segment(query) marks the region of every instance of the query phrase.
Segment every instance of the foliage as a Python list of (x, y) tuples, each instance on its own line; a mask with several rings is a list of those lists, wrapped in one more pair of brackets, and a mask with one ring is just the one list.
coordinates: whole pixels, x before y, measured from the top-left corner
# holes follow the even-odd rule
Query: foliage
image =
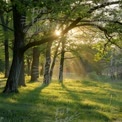
[(91, 72), (87, 74), (87, 77), (93, 80), (97, 80), (95, 81), (99, 80), (98, 81), (100, 80), (100, 76), (97, 74), (95, 73), (97, 72)]
[[(116, 45), (120, 43), (121, 39), (117, 37), (122, 37), (117, 35), (119, 31), (120, 35), (121, 33), (121, 27), (117, 26), (122, 24), (118, 18), (121, 12), (121, 2), (117, 1), (111, 1), (103, 2), (99, 0), (93, 0), (89, 1), (85, 0), (84, 1), (68, 0), (54, 1), (46, 0), (40, 1), (42, 0), (34, 1), (14, 0), (5, 2), (2, 0), (3, 5), (0, 10), (0, 12), (4, 10), (3, 14), (7, 12), (8, 13), (8, 15), (11, 10), (14, 14), (13, 19), (10, 20), (14, 20), (14, 27), (13, 32), (14, 30), (15, 41), (13, 41), (14, 46), (16, 51), (14, 51), (15, 54), (13, 60), (15, 57), (15, 59), (12, 66), (13, 66), (10, 71), (11, 76), (13, 79), (13, 82), (9, 76), (8, 82), (14, 83), (13, 84), (17, 82), (19, 77), (19, 70), (21, 66), (21, 63), (16, 66), (16, 62), (18, 63), (21, 62), (22, 58), (21, 57), (16, 59), (16, 55), (17, 57), (21, 52), (22, 56), (24, 52), (28, 49), (41, 44), (51, 41), (53, 41), (59, 38), (59, 36), (57, 36), (52, 32), (58, 28), (59, 30), (62, 29), (62, 34), (60, 37), (65, 34), (72, 29), (80, 26), (83, 31), (87, 30), (86, 33), (88, 33), (92, 35), (95, 35), (89, 31), (90, 29), (95, 28), (96, 28), (96, 32), (98, 32), (98, 30), (104, 34), (104, 41), (107, 42), (106, 45), (116, 44)], [(84, 61), (86, 61), (85, 59), (88, 55), (92, 60), (93, 55), (90, 54), (85, 52), (87, 50), (88, 51), (94, 51), (90, 48), (92, 50), (89, 50), (87, 47), (85, 51), (83, 47), (84, 50), (81, 56)], [(95, 64), (93, 60), (89, 61), (88, 62), (92, 68), (92, 65), (96, 71), (97, 70), (99, 65), (95, 66), (94, 64)], [(110, 38), (113, 33), (116, 33), (117, 36), (114, 36), (113, 40), (111, 42)], [(100, 40), (94, 36), (95, 37), (90, 39), (94, 41), (96, 38), (96, 43)], [(111, 6), (113, 4), (117, 4), (116, 8), (115, 8)], [(16, 81), (13, 77), (12, 74), (14, 75), (15, 75)], [(111, 27), (115, 24), (116, 24), (112, 29)], [(114, 31), (114, 29), (120, 30), (118, 31)], [(7, 11), (9, 6), (10, 11)], [(107, 15), (112, 13), (112, 16)], [(21, 61), (16, 61), (15, 60), (19, 59)], [(11, 4), (13, 7), (13, 9), (11, 9)], [(86, 56), (83, 55), (84, 51)], [(100, 49), (100, 52), (104, 50)], [(16, 85), (10, 85), (10, 87)], [(20, 47), (16, 49), (17, 46)], [(68, 43), (66, 46), (68, 47)], [(100, 36), (99, 33), (98, 36)], [(106, 36), (107, 40), (105, 38)], [(21, 20), (24, 19), (23, 21)], [(106, 21), (105, 23), (103, 22)], [(99, 43), (98, 46), (99, 48)], [(88, 65), (87, 68), (89, 67)]]

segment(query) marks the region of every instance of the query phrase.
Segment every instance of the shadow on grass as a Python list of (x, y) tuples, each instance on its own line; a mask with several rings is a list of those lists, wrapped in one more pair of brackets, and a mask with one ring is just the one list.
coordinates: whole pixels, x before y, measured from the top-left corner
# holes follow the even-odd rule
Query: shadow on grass
[(88, 86), (86, 87), (90, 86), (91, 87), (92, 86), (97, 87), (98, 86), (97, 82), (99, 83), (99, 81), (95, 81), (84, 80), (81, 82), (84, 86)]
[[(69, 97), (70, 100), (71, 98), (73, 102), (69, 103), (67, 99), (67, 101), (61, 101), (63, 100), (58, 101), (55, 98), (58, 96), (49, 95), (46, 91), (47, 95), (42, 93), (42, 90), (49, 86), (47, 85), (42, 84), (41, 86), (37, 87), (34, 89), (23, 94), (19, 94), (19, 98), (18, 95), (16, 98), (16, 96), (12, 99), (16, 99), (17, 102), (14, 103), (14, 102), (7, 106), (7, 102), (4, 104), (6, 109), (0, 107), (1, 112), (0, 114), (0, 118), (3, 117), (3, 120), (11, 122), (17, 122), (15, 121), (24, 122), (56, 122), (55, 119), (56, 109), (59, 108), (63, 109), (64, 113), (66, 113), (66, 108), (69, 108), (70, 110), (68, 115), (66, 114), (69, 118), (73, 118), (74, 119), (70, 122), (79, 122), (83, 120), (87, 120), (88, 118), (88, 122), (89, 122), (90, 119), (97, 122), (97, 120), (102, 120), (99, 122), (108, 122), (109, 120), (109, 118), (105, 115), (96, 110), (95, 106), (94, 106), (87, 104), (83, 104), (82, 101), (84, 98), (81, 99), (79, 95), (76, 92), (72, 91), (63, 84), (61, 84), (61, 86), (67, 93)], [(62, 116), (59, 116), (59, 121), (63, 121), (62, 118), (65, 118), (64, 115), (60, 115)], [(73, 114), (78, 112), (78, 117), (74, 116), (77, 115), (77, 114)], [(48, 91), (51, 92), (51, 91), (52, 90)]]
[[(45, 88), (49, 86), (46, 84), (42, 84), (42, 85), (37, 87), (33, 90), (29, 91), (26, 93), (25, 92), (22, 98), (18, 98), (18, 102), (21, 103), (22, 102), (23, 104), (23, 100), (27, 100), (25, 99), (29, 100), (33, 100), (29, 102), (36, 102), (34, 101), (38, 99), (36, 98), (39, 98), (41, 91)], [(28, 99), (29, 98), (31, 99)]]
[(65, 83), (61, 83), (62, 88), (68, 92), (69, 98), (70, 96), (72, 100), (73, 99), (78, 105), (79, 101), (81, 101), (80, 97), (76, 94), (75, 95), (74, 91), (69, 90), (64, 84)]
[[(112, 106), (116, 105), (120, 106), (122, 104), (121, 97), (119, 100), (118, 97), (119, 96), (122, 94), (122, 83), (121, 81), (115, 82), (111, 81), (113, 82), (108, 81), (110, 82), (105, 82), (100, 81), (100, 82), (95, 81), (91, 82), (93, 81), (88, 81), (84, 80), (86, 81), (81, 82), (84, 86), (89, 87), (87, 86), (93, 87), (91, 86), (95, 87), (94, 86), (104, 91), (105, 92), (104, 94), (100, 93), (99, 94), (99, 90), (96, 94), (94, 92), (93, 94), (91, 90), (91, 92), (87, 91), (83, 91), (83, 94), (89, 95), (88, 94), (90, 95), (88, 96), (93, 95), (90, 97), (88, 97), (92, 100), (94, 99), (92, 98), (95, 98), (97, 102), (102, 103), (108, 104), (111, 103), (114, 105)], [(106, 83), (107, 83), (108, 86), (106, 86)], [(94, 94), (94, 97), (91, 97), (93, 96)], [(105, 84), (105, 88), (104, 86)]]
[[(46, 87), (49, 85), (42, 84), (42, 85), (38, 87), (31, 91), (26, 92), (28, 93), (21, 94), (23, 93), (19, 94), (12, 94), (12, 93), (7, 95), (7, 98), (6, 95), (2, 95), (3, 100), (2, 107), (0, 104), (0, 122), (18, 122), (16, 121), (21, 122), (38, 122), (40, 120), (44, 120), (43, 122), (48, 122), (48, 117), (47, 119), (44, 115), (51, 116), (43, 110), (38, 110), (39, 108), (36, 104), (37, 100), (38, 102), (41, 100), (37, 98), (40, 96), (40, 92)], [(42, 108), (43, 109), (44, 109), (43, 105)], [(44, 116), (45, 117), (45, 121), (44, 118)], [(7, 100), (4, 99), (6, 98)]]
[[(102, 113), (101, 113), (96, 110), (96, 106), (94, 106), (87, 104), (83, 104), (82, 101), (84, 98), (81, 99), (79, 96), (79, 94), (77, 94), (68, 89), (62, 82), (61, 84), (62, 88), (67, 91), (69, 95), (71, 98), (72, 100), (73, 98), (74, 102), (73, 104), (76, 104), (77, 108), (76, 106), (76, 111), (77, 109), (80, 113), (80, 120), (83, 120), (90, 117), (92, 119), (98, 121), (98, 120), (109, 121), (110, 120), (107, 116)], [(89, 91), (90, 95), (93, 95), (90, 93)]]

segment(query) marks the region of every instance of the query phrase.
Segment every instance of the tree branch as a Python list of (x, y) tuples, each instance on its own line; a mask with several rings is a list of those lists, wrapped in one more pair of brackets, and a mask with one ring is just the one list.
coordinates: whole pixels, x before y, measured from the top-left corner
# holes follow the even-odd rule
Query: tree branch
[(7, 10), (4, 9), (5, 12), (8, 13), (12, 11), (14, 9), (10, 8), (11, 9)]
[(87, 22), (91, 23), (98, 22), (108, 22), (117, 24), (122, 25), (122, 22), (115, 20), (105, 20), (107, 19), (103, 20), (105, 19), (101, 20), (102, 19), (98, 20), (100, 19), (96, 20), (83, 20), (79, 22)]
[[(106, 29), (102, 28), (101, 26), (89, 23), (81, 24), (82, 25), (77, 25), (81, 20), (83, 18), (79, 17), (71, 23), (67, 28), (63, 30), (62, 35), (63, 35), (69, 31), (70, 30), (74, 28), (74, 27), (83, 26), (95, 26), (106, 33), (107, 33)], [(30, 48), (37, 45), (40, 45), (47, 42), (52, 41), (59, 38), (57, 37), (59, 36), (52, 35), (46, 38), (41, 39), (43, 40), (31, 42), (26, 45), (23, 49), (23, 51), (25, 51)], [(114, 4), (117, 4), (121, 1), (115, 1), (113, 2), (103, 3), (103, 4), (96, 6), (90, 9), (87, 13), (91, 13), (97, 9), (102, 8), (106, 6)], [(34, 21), (36, 22), (38, 19), (38, 17), (39, 19), (41, 15), (38, 15), (35, 19)], [(31, 22), (30, 25), (27, 26), (32, 26), (32, 24)], [(117, 21), (116, 23), (118, 23)]]
[[(122, 1), (115, 1), (111, 2), (106, 2), (100, 5), (94, 7), (90, 9), (87, 13), (91, 13), (98, 9), (111, 5), (116, 4), (118, 4)], [(72, 29), (72, 25), (74, 29), (75, 25), (76, 27), (77, 25), (83, 18), (79, 17), (74, 21), (73, 21), (71, 25), (67, 28), (68, 30)], [(110, 21), (109, 19), (109, 22), (112, 22), (117, 23), (122, 25), (122, 23), (118, 21)], [(67, 31), (66, 29), (65, 31)], [(64, 31), (64, 33), (65, 33), (65, 32)]]
[(77, 25), (77, 27), (82, 26), (92, 26), (96, 27), (100, 30), (104, 32), (104, 34), (108, 41), (106, 42), (105, 47), (110, 43), (115, 45), (119, 48), (122, 49), (122, 47), (120, 46), (116, 43), (111, 40), (112, 38), (108, 33), (106, 29), (98, 25), (91, 23), (85, 23), (83, 24)]
[(106, 37), (108, 41), (106, 42), (105, 46), (106, 48), (107, 44), (111, 43), (112, 44), (118, 47), (118, 48), (122, 49), (122, 47), (118, 45), (118, 44), (111, 40), (112, 39), (112, 35), (111, 37), (107, 32), (107, 31), (103, 33), (105, 33), (105, 37)]
[[(39, 41), (37, 41), (31, 42), (26, 45), (25, 46), (22, 50), (25, 52), (26, 50), (34, 46), (40, 45), (50, 41), (53, 41), (59, 38), (59, 37), (55, 35), (51, 35), (48, 37), (44, 38)], [(75, 27), (76, 27), (77, 23), (79, 23), (81, 19), (80, 17), (78, 18), (73, 22), (65, 29), (63, 30), (62, 35), (66, 34), (67, 32)]]
[(90, 23), (85, 23), (77, 25), (77, 27), (84, 26), (89, 26), (96, 27), (102, 31), (104, 32), (108, 31), (106, 29), (96, 24)]
[(29, 24), (24, 27), (26, 31), (27, 32), (32, 25), (33, 27), (33, 23), (34, 24), (39, 21), (39, 20), (44, 14), (48, 14), (52, 12), (53, 11), (50, 11), (48, 12), (43, 13), (41, 11)]
[(63, 59), (72, 59), (77, 57), (66, 57)]
[(95, 6), (96, 7), (91, 8), (88, 12), (89, 13), (91, 13), (96, 10), (107, 6), (115, 4), (118, 4), (122, 1), (115, 1), (111, 2), (104, 2), (103, 4)]
[(67, 32), (75, 27), (77, 27), (77, 24), (81, 21), (81, 17), (79, 17), (69, 25), (70, 26), (66, 28), (62, 33), (63, 34), (67, 33)]
[(22, 48), (23, 52), (24, 52), (28, 49), (35, 46), (43, 44), (47, 42), (52, 41), (58, 38), (58, 36), (53, 35), (42, 39), (38, 41), (31, 42), (24, 46), (23, 50)]
[(8, 30), (15, 31), (13, 29), (5, 25), (0, 23), (0, 25), (8, 29)]

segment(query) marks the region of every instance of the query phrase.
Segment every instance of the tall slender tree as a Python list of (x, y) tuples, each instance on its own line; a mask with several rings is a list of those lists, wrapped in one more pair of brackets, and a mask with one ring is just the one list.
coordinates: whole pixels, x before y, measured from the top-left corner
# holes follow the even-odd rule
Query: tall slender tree
[(58, 50), (60, 46), (60, 43), (62, 42), (59, 41), (54, 53), (53, 60), (52, 58), (52, 63), (50, 69), (50, 80), (52, 80), (53, 72), (54, 67), (56, 62), (56, 59), (58, 54)]
[(6, 26), (2, 26), (4, 35), (4, 42), (5, 56), (5, 76), (3, 77), (7, 78), (9, 74), (9, 47), (8, 40), (9, 42), (8, 33), (8, 27), (7, 29), (9, 21), (8, 18), (9, 20), (8, 14), (4, 16), (2, 14), (1, 19), (1, 21), (3, 25), (4, 25)]
[(31, 69), (31, 81), (37, 81), (39, 77), (39, 62), (40, 52), (39, 47), (34, 47), (33, 50), (33, 59)]
[(63, 75), (64, 63), (65, 49), (65, 40), (66, 42), (65, 38), (63, 38), (62, 45), (61, 54), (60, 63), (59, 76), (59, 82), (63, 82)]
[(52, 41), (47, 43), (46, 54), (46, 59), (45, 63), (44, 76), (43, 83), (45, 84), (49, 84), (50, 82), (50, 71), (51, 57), (51, 51)]

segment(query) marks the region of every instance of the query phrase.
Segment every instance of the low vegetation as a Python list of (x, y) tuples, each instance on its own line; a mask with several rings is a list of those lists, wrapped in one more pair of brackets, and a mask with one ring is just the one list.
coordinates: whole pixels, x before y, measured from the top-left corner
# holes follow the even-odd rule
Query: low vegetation
[[(14, 93), (8, 94), (0, 94), (0, 122), (122, 122), (122, 82), (118, 81), (111, 81), (105, 82), (101, 81), (83, 80), (74, 80), (66, 79), (63, 84), (56, 82), (58, 81), (54, 81), (49, 85), (47, 86), (41, 85), (41, 79), (40, 82), (30, 83), (29, 83), (27, 79), (27, 87), (22, 87), (18, 89), (22, 93), (20, 94), (12, 94)], [(4, 86), (6, 81), (6, 79), (0, 78), (0, 92), (2, 92)]]

